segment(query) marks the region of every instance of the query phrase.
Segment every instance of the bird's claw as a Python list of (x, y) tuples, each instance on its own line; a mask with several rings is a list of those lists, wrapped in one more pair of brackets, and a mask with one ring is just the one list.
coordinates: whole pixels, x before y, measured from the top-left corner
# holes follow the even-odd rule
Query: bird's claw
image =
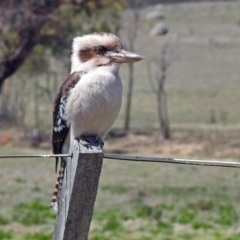
[(91, 144), (87, 141), (83, 139), (79, 139), (79, 143), (89, 149), (90, 147), (92, 150)]
[[(95, 135), (93, 140), (94, 142), (94, 146), (98, 146), (96, 147), (100, 150), (102, 150), (103, 146), (104, 146), (104, 142), (100, 136), (99, 135)], [(79, 143), (79, 148), (81, 144), (82, 145), (87, 148), (89, 149), (93, 149), (91, 144), (87, 141), (87, 136), (86, 138), (82, 137), (80, 138), (76, 138), (76, 139)]]
[(99, 150), (103, 150), (102, 149), (104, 145), (104, 142), (100, 136), (98, 135), (96, 135), (95, 138), (95, 143), (99, 146), (97, 147)]

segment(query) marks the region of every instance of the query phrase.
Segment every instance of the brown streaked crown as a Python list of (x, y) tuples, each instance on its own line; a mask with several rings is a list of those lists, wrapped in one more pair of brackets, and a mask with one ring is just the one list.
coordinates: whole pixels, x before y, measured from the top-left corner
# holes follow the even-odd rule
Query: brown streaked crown
[(80, 58), (81, 62), (86, 62), (94, 58), (98, 58), (102, 56), (108, 51), (113, 51), (117, 52), (120, 51), (121, 47), (121, 43), (119, 38), (113, 34), (109, 33), (105, 33), (99, 32), (101, 33), (95, 33), (81, 37), (78, 38), (74, 41), (73, 50), (77, 50), (79, 58)]

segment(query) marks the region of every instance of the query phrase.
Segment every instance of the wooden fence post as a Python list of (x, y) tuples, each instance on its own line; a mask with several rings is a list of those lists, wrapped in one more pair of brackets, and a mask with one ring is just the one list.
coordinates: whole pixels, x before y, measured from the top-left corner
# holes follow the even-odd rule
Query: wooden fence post
[(82, 145), (77, 141), (75, 141), (70, 148), (70, 153), (72, 153), (74, 157), (68, 159), (64, 177), (63, 185), (60, 193), (58, 214), (55, 225), (53, 240), (87, 240), (96, 197), (98, 188), (98, 184), (102, 166), (103, 156), (102, 148), (100, 146), (96, 141), (94, 137), (85, 139), (89, 144), (89, 146)]

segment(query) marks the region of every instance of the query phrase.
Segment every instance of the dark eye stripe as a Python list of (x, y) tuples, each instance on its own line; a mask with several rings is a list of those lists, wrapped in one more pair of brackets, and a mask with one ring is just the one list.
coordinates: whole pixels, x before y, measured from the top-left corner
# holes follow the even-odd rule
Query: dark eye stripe
[(94, 51), (90, 50), (85, 50), (83, 51), (79, 51), (79, 56), (82, 62), (86, 62), (92, 59), (95, 55)]

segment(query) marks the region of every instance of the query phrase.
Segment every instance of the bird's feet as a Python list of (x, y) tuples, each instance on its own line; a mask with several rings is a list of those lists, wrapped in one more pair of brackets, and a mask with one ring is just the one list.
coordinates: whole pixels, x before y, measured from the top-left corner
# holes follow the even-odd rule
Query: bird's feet
[(104, 145), (104, 142), (100, 136), (99, 135), (95, 135), (95, 143), (100, 146), (98, 147), (101, 151)]
[(99, 135), (96, 135), (92, 136), (82, 136), (78, 138), (75, 139), (79, 142), (79, 144), (84, 146), (85, 147), (89, 149), (90, 147), (92, 150), (92, 145), (98, 146), (99, 149), (102, 149), (104, 145), (104, 141), (102, 139)]
[(83, 137), (79, 137), (81, 138), (76, 138), (76, 139), (79, 143), (79, 144), (84, 146), (85, 147), (89, 149), (90, 147), (91, 149), (91, 144), (89, 143), (87, 138)]

